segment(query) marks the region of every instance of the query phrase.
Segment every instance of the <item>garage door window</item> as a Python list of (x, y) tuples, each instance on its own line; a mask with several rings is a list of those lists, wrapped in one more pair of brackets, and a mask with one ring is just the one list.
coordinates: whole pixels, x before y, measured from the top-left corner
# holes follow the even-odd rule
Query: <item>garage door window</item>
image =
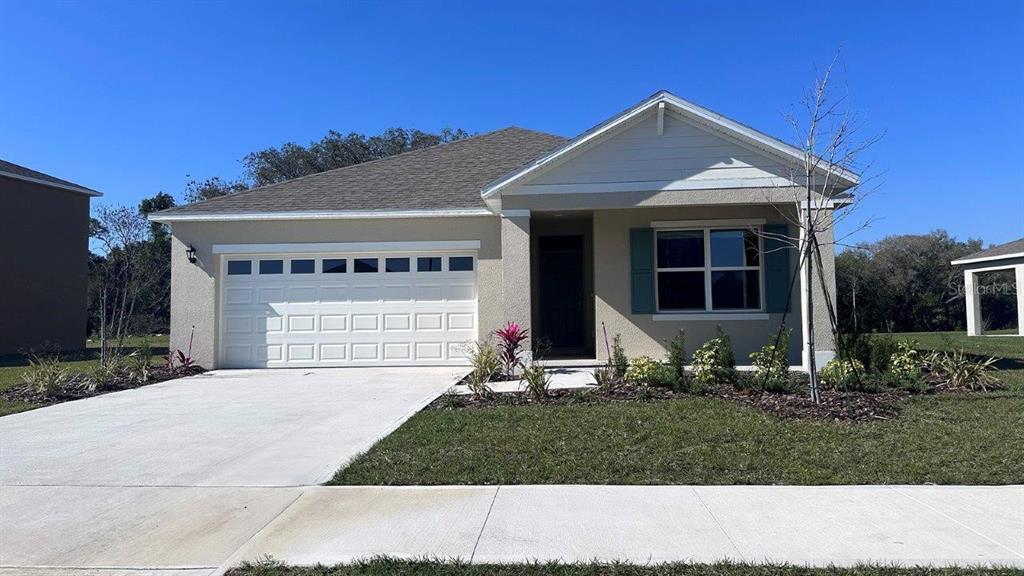
[(409, 272), (410, 268), (410, 263), (409, 258), (385, 258), (385, 272), (394, 273)]
[(473, 257), (469, 256), (454, 256), (449, 258), (449, 271), (455, 272), (456, 271), (473, 271)]
[(252, 263), (248, 260), (232, 260), (228, 262), (228, 275), (250, 275), (252, 270)]
[(347, 272), (347, 259), (324, 259), (322, 262), (322, 272), (326, 274), (345, 273)]
[(379, 263), (377, 258), (356, 258), (354, 261), (354, 273), (374, 273), (378, 272)]
[(315, 271), (315, 260), (311, 259), (301, 259), (299, 260), (291, 260), (290, 265), (290, 270), (291, 274), (313, 274)]
[(442, 272), (442, 257), (419, 257), (417, 260), (417, 272)]
[(283, 260), (259, 260), (259, 272), (261, 275), (278, 274), (283, 274)]

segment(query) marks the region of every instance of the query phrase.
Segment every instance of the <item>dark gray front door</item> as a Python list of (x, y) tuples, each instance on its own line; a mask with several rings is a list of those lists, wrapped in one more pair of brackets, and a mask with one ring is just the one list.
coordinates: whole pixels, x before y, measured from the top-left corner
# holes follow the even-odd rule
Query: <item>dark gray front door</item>
[(549, 341), (552, 355), (578, 353), (584, 349), (584, 243), (582, 234), (559, 236), (543, 236), (539, 238), (539, 336)]

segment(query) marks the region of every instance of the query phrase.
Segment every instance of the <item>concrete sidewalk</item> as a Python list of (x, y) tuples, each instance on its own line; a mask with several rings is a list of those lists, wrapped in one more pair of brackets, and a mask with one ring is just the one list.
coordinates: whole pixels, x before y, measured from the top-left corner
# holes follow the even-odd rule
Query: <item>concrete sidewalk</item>
[(291, 564), (336, 563), (381, 554), (402, 557), (459, 558), (476, 562), (520, 562), (533, 560), (662, 562), (671, 561), (710, 562), (723, 559), (821, 565), (865, 562), (938, 565), (961, 564), (1024, 565), (1024, 486), (999, 487), (871, 486), (800, 487), (708, 486), (294, 487), (269, 488), (219, 487), (69, 487), (19, 486), (0, 489), (0, 510), (6, 526), (0, 537), (0, 574), (143, 575), (160, 568), (160, 573), (199, 576), (219, 573), (243, 560), (269, 555)]

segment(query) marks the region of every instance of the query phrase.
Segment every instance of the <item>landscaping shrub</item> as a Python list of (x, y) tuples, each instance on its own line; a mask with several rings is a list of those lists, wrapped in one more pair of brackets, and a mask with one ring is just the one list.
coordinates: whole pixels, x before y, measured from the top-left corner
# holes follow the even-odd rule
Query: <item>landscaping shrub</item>
[(998, 360), (992, 357), (976, 360), (962, 350), (951, 352), (933, 352), (926, 359), (924, 363), (931, 379), (938, 385), (954, 390), (980, 390), (984, 391), (995, 388), (1001, 388), (1002, 384), (991, 372), (997, 369), (993, 366)]
[(30, 364), (22, 374), (21, 379), (23, 385), (35, 394), (45, 397), (53, 397), (61, 395), (69, 384), (73, 382), (72, 374), (66, 369), (57, 356), (31, 356), (29, 360)]
[(649, 375), (646, 383), (652, 386), (671, 389), (680, 389), (681, 380), (673, 367), (669, 365), (661, 363), (657, 363)]
[(523, 366), (522, 377), (526, 393), (535, 399), (540, 400), (547, 396), (551, 381), (551, 377), (543, 365), (537, 362), (532, 362), (527, 366)]
[(881, 335), (874, 335), (870, 340), (870, 359), (866, 366), (869, 370), (877, 372), (886, 372), (889, 370), (891, 359), (899, 350), (897, 340), (890, 334), (883, 334)]
[(871, 336), (863, 333), (853, 332), (854, 333), (841, 334), (837, 339), (837, 354), (840, 359), (850, 360), (858, 362), (860, 366), (866, 366), (870, 365), (871, 359)]
[(897, 345), (897, 351), (890, 357), (888, 369), (888, 373), (897, 378), (910, 380), (921, 375), (922, 365), (922, 361), (916, 348), (917, 344), (915, 341), (900, 341)]
[(514, 378), (516, 369), (521, 363), (521, 359), (523, 352), (523, 344), (528, 338), (528, 329), (523, 328), (514, 322), (508, 322), (505, 327), (495, 331), (494, 334), (498, 341), (498, 347), (499, 355), (505, 376), (510, 379)]
[(594, 370), (595, 381), (599, 387), (607, 387), (615, 384), (617, 381), (613, 367), (609, 365), (605, 366), (599, 367)]
[(667, 342), (667, 360), (668, 364), (674, 371), (679, 382), (687, 380), (688, 376), (685, 370), (686, 363), (685, 350), (685, 334), (683, 330), (679, 330), (676, 336)]
[(730, 339), (719, 326), (716, 337), (706, 342), (694, 352), (692, 364), (695, 379), (702, 385), (711, 385), (723, 383), (732, 383), (736, 381), (735, 362)]
[(618, 382), (626, 381), (626, 374), (630, 363), (621, 344), (621, 334), (616, 334), (613, 339), (612, 352), (609, 362), (613, 370), (613, 375)]
[(839, 389), (850, 389), (851, 380), (856, 380), (858, 374), (862, 376), (866, 373), (864, 366), (859, 360), (853, 359), (834, 358), (827, 363), (818, 371), (818, 376), (824, 385)]
[(502, 362), (497, 349), (489, 340), (472, 343), (466, 353), (472, 367), (472, 371), (467, 377), (467, 385), (474, 394), (481, 395), (490, 395), (490, 390), (488, 383), (502, 371)]
[(785, 329), (776, 337), (772, 337), (769, 343), (762, 347), (760, 351), (751, 353), (750, 358), (755, 369), (754, 373), (755, 377), (766, 381), (774, 379), (784, 379), (788, 372), (788, 357), (790, 338), (792, 333), (792, 329)]
[(659, 364), (654, 360), (648, 356), (641, 356), (631, 360), (625, 373), (625, 380), (630, 383), (635, 384), (649, 384), (651, 376)]
[(781, 374), (775, 374), (768, 377), (754, 373), (737, 373), (733, 385), (738, 390), (744, 391), (763, 392), (777, 394), (793, 394), (801, 392), (807, 389), (807, 382), (806, 375), (799, 373), (792, 373), (787, 371)]

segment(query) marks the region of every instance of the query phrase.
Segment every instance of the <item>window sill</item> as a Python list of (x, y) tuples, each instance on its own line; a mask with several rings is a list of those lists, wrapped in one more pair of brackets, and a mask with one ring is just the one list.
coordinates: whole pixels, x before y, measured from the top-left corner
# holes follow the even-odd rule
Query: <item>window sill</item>
[(708, 321), (764, 321), (769, 319), (769, 314), (762, 312), (693, 312), (691, 313), (657, 313), (651, 316), (653, 321), (697, 321), (701, 320)]

